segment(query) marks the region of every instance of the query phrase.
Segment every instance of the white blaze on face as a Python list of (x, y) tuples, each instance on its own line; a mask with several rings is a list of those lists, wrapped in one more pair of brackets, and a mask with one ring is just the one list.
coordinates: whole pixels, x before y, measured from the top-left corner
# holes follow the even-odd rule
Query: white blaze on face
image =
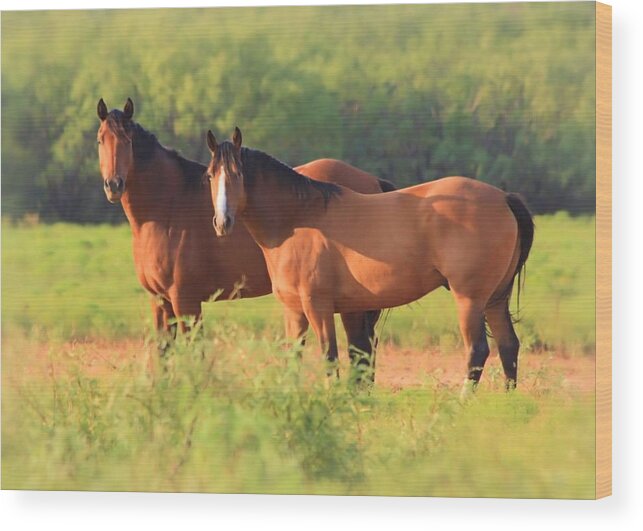
[(227, 174), (224, 168), (219, 174), (218, 189), (216, 203), (216, 215), (221, 217), (221, 219), (225, 219), (227, 212), (227, 207), (226, 184)]

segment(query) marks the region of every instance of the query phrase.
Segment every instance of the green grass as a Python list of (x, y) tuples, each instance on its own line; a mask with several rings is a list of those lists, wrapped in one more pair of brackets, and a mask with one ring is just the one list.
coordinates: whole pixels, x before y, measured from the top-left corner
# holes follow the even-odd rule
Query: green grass
[[(147, 337), (152, 327), (147, 298), (134, 274), (127, 226), (19, 225), (3, 223), (2, 274), (2, 488), (14, 489), (126, 490), (576, 498), (594, 497), (594, 394), (572, 387), (548, 363), (549, 358), (572, 355), (576, 363), (591, 363), (594, 346), (594, 218), (559, 215), (537, 217), (536, 242), (528, 264), (527, 284), (521, 300), (521, 322), (517, 327), (526, 353), (539, 359), (539, 369), (521, 369), (519, 390), (506, 395), (498, 369), (486, 370), (480, 391), (466, 403), (459, 402), (459, 386), (436, 371), (421, 385), (395, 391), (378, 384), (371, 393), (357, 392), (343, 379), (329, 386), (313, 344), (301, 362), (283, 350), (281, 310), (273, 297), (206, 304), (204, 343), (183, 340), (171, 350), (163, 369), (148, 370), (144, 359), (157, 360), (152, 340), (142, 348), (140, 338)], [(407, 307), (393, 310), (383, 328), (384, 340), (403, 348), (439, 347), (444, 352), (462, 355), (451, 295), (442, 289)], [(113, 351), (97, 372), (92, 348), (96, 342)]]
[(301, 361), (269, 341), (236, 338), (217, 327), (217, 343), (179, 344), (170, 354), (164, 368), (150, 372), (138, 362), (125, 362), (112, 366), (107, 374), (91, 376), (83, 365), (82, 351), (52, 345), (45, 357), (46, 371), (35, 376), (29, 357), (4, 355), (3, 386), (2, 488), (13, 489), (120, 490), (460, 496), (587, 498), (594, 497), (594, 451), (593, 396), (567, 391), (559, 385), (555, 376), (523, 374), (524, 388), (509, 394), (502, 392), (502, 381), (491, 373), (489, 382), (468, 402), (460, 403), (457, 388), (430, 377), (423, 386), (395, 392), (377, 386), (371, 393), (357, 392), (343, 380), (326, 383), (321, 362), (310, 356)]
[[(145, 336), (151, 325), (150, 307), (146, 295), (136, 279), (131, 250), (131, 238), (128, 226), (83, 226), (66, 224), (18, 226), (4, 222), (3, 227), (2, 249), (3, 327), (18, 328), (31, 335), (43, 334), (48, 338), (76, 338), (93, 337), (116, 338)], [(562, 349), (571, 353), (592, 353), (595, 344), (594, 259), (594, 217), (571, 218), (564, 214), (537, 217), (535, 243), (528, 262), (526, 286), (521, 297), (520, 322), (517, 329), (523, 343), (528, 348)], [(441, 289), (410, 305), (392, 310), (382, 329), (383, 338), (400, 346), (422, 348), (435, 344), (446, 350), (461, 348), (453, 297), (445, 290)], [(215, 321), (226, 321), (231, 328), (240, 326), (257, 337), (277, 338), (282, 334), (281, 309), (274, 297), (205, 304), (205, 328), (210, 331)]]

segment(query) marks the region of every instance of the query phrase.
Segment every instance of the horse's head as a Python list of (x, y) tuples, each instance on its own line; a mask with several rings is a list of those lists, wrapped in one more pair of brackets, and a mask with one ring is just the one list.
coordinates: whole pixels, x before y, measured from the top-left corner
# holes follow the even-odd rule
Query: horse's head
[(207, 141), (212, 157), (207, 170), (207, 175), (210, 182), (211, 195), (215, 214), (213, 218), (213, 224), (217, 236), (223, 236), (232, 232), (236, 215), (242, 212), (246, 201), (243, 172), (241, 160), (241, 154), (242, 134), (236, 127), (231, 142), (225, 141), (219, 144), (210, 130), (207, 134)]
[(101, 121), (97, 135), (100, 169), (103, 180), (103, 187), (108, 200), (113, 203), (120, 201), (126, 187), (127, 176), (134, 160), (132, 141), (132, 118), (134, 110), (132, 100), (128, 98), (123, 110), (114, 110), (108, 112), (107, 107), (102, 98), (98, 101), (97, 112)]

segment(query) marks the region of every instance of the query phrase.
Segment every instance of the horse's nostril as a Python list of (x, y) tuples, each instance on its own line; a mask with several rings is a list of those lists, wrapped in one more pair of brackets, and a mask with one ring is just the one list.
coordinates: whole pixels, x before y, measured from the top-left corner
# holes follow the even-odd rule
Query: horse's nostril
[(117, 193), (121, 193), (124, 191), (125, 181), (121, 178), (115, 178), (111, 179), (106, 179), (104, 182), (104, 187), (105, 191), (109, 191), (113, 194)]
[(227, 214), (223, 216), (223, 221), (220, 217), (218, 220), (216, 214), (212, 219), (212, 224), (215, 229), (220, 236), (230, 231), (234, 222), (232, 217)]

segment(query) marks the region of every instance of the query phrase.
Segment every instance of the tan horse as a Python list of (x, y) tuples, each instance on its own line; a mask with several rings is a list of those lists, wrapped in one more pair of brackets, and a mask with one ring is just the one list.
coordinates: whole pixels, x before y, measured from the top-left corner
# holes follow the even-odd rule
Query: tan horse
[[(213, 208), (209, 196), (209, 184), (204, 182), (206, 166), (187, 159), (161, 145), (155, 136), (133, 121), (133, 103), (129, 98), (123, 110), (109, 111), (101, 98), (97, 108), (100, 124), (97, 136), (100, 166), (105, 194), (110, 202), (122, 204), (132, 231), (135, 268), (140, 283), (151, 294), (156, 328), (173, 336), (175, 332), (174, 318), (191, 316), (197, 319), (201, 318), (201, 304), (221, 289), (220, 300), (232, 297), (256, 297), (270, 293), (271, 285), (262, 253), (247, 231), (242, 228), (229, 238), (217, 238), (212, 229)], [(315, 179), (330, 181), (334, 180), (364, 193), (379, 193), (391, 185), (339, 161), (324, 159), (301, 166), (302, 170)], [(351, 344), (368, 352), (373, 339), (373, 331), (379, 312), (366, 314), (359, 313), (342, 315)], [(181, 320), (181, 328), (186, 329), (186, 323)]]
[(468, 354), (468, 381), (477, 385), (489, 352), (485, 327), (485, 317), (498, 344), (508, 388), (516, 384), (519, 343), (512, 324), (508, 303), (515, 277), (524, 265), (532, 245), (534, 228), (531, 215), (520, 198), (484, 183), (461, 177), (451, 177), (384, 194), (367, 196), (336, 185), (311, 181), (263, 152), (241, 147), (241, 132), (236, 128), (232, 141), (219, 144), (210, 131), (207, 138), (212, 157), (208, 170), (215, 213), (214, 225), (217, 235), (230, 235), (236, 216), (241, 219), (264, 253), (275, 293), (285, 308), (289, 334), (296, 338), (305, 332), (304, 323), (311, 323), (328, 361), (335, 363), (337, 352), (333, 312), (359, 312), (407, 304), (442, 286), (450, 287), (456, 301), (461, 332)]

